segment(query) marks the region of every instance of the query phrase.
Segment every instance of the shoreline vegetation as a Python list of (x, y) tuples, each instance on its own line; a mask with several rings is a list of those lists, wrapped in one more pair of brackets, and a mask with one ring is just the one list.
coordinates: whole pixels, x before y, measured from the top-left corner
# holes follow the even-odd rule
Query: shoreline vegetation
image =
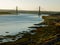
[[(32, 14), (38, 14), (39, 11), (35, 11), (23, 10), (17, 10), (19, 12), (16, 12), (16, 10), (7, 10), (0, 9), (0, 15), (3, 14), (12, 14), (21, 13)], [(40, 11), (42, 15), (43, 14), (60, 14), (60, 12), (58, 11)]]
[[(8, 36), (5, 36), (7, 38), (9, 37), (9, 38), (12, 38), (12, 40), (15, 40), (15, 41), (13, 41), (13, 42), (11, 41), (11, 42), (0, 43), (0, 45), (60, 45), (60, 16), (58, 15), (57, 16), (54, 15), (54, 16), (51, 15), (51, 16), (49, 15), (49, 16), (42, 16), (43, 19), (45, 20), (42, 23), (39, 23), (39, 24), (33, 24), (38, 27), (29, 27), (29, 28), (37, 28), (35, 30), (32, 30), (30, 32), (24, 31), (22, 33), (20, 32), (16, 35), (15, 36), (10, 36), (8, 35)], [(40, 26), (40, 25), (45, 25), (45, 26)], [(17, 37), (17, 40), (14, 39)], [(21, 37), (21, 35), (23, 36)], [(18, 36), (18, 37), (17, 36)]]

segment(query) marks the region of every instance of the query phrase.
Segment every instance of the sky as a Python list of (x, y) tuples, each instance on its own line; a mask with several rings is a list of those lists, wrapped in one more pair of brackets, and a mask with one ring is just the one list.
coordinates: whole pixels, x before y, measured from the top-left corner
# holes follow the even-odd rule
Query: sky
[(18, 9), (21, 10), (38, 10), (39, 5), (40, 6), (42, 11), (60, 11), (60, 0), (0, 0), (0, 9), (17, 9), (14, 7), (18, 6)]

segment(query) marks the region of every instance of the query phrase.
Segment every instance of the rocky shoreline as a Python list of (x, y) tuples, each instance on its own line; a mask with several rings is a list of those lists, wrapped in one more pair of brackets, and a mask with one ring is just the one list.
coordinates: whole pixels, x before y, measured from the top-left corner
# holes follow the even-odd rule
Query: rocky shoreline
[[(19, 38), (15, 41), (11, 42), (1, 43), (0, 45), (60, 45), (60, 16), (45, 16), (41, 17), (44, 19), (44, 22), (37, 24), (33, 24), (36, 26), (30, 27), (28, 28), (35, 28), (37, 29), (32, 30), (29, 32), (26, 31), (22, 33), (17, 34), (19, 35), (22, 34), (24, 35), (20, 38)], [(18, 37), (19, 37), (19, 36), (18, 35)], [(14, 41), (14, 38), (13, 39)]]

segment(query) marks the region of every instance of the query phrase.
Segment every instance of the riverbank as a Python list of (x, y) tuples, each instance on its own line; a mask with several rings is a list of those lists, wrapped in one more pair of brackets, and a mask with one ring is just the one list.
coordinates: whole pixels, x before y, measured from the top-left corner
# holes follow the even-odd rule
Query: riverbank
[[(18, 10), (18, 13), (29, 14), (38, 14), (40, 12), (38, 10), (34, 11), (36, 10)], [(16, 14), (16, 10), (10, 9), (12, 10), (6, 9), (0, 9), (0, 15), (3, 14)], [(60, 12), (58, 11), (41, 11), (41, 14), (58, 14), (56, 13), (60, 14)]]
[[(32, 27), (28, 27), (31, 28), (37, 28), (33, 30), (32, 30), (29, 32), (25, 31), (25, 32), (19, 34), (23, 34), (22, 38), (18, 38), (16, 41), (12, 42), (1, 43), (0, 45), (60, 45), (60, 18), (58, 18), (59, 16), (43, 16), (42, 19), (43, 17), (44, 21), (43, 23), (35, 24), (34, 25), (36, 26)], [(48, 19), (48, 17), (49, 17), (49, 18)], [(51, 17), (52, 17), (52, 18), (51, 19)], [(44, 26), (41, 26), (42, 25)], [(57, 18), (56, 18), (56, 17), (57, 17)]]

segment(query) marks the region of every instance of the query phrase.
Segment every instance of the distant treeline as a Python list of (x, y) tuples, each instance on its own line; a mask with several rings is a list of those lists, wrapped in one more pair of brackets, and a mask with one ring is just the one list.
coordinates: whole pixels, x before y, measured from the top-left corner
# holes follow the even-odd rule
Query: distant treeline
[(12, 14), (9, 12), (0, 12), (0, 14)]
[[(16, 10), (0, 10), (0, 14), (16, 14)], [(34, 14), (38, 14), (38, 11), (32, 11), (22, 10), (18, 10), (18, 13), (23, 13)], [(52, 14), (59, 13), (60, 15), (60, 12), (56, 11), (42, 11), (39, 13), (44, 14)]]
[[(43, 14), (54, 14), (59, 13), (60, 15), (60, 12), (56, 11), (41, 11), (40, 13)], [(40, 12), (38, 11), (26, 11), (22, 10), (24, 11), (18, 11), (21, 13), (28, 13), (37, 14)]]

